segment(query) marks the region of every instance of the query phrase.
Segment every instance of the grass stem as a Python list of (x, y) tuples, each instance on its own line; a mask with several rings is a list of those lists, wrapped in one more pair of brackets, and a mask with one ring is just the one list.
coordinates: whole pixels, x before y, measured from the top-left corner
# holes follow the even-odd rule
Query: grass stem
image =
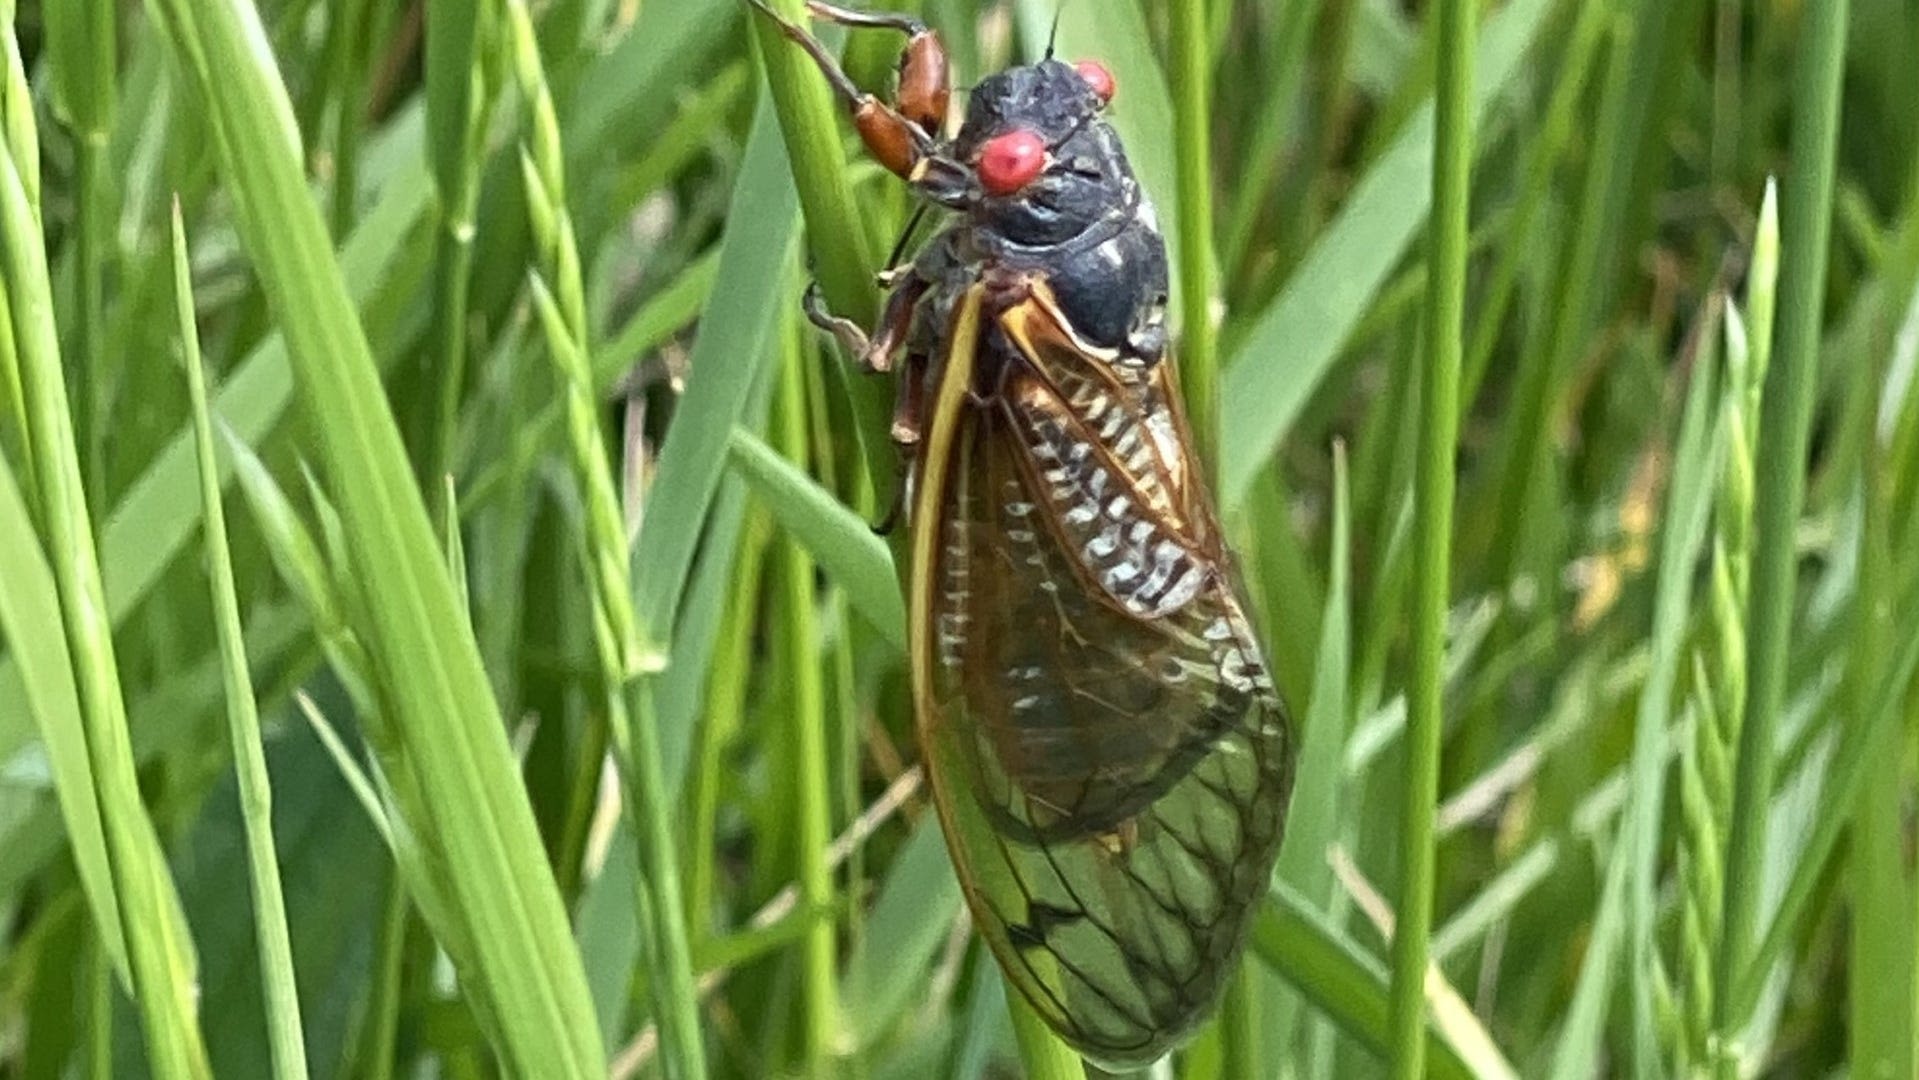
[(184, 226), (177, 201), (172, 208), (173, 259), (179, 322), (194, 423), (207, 560), (226, 684), (229, 731), (242, 812), (270, 1050), (276, 1080), (303, 1080), (307, 1075), (305, 1046), (277, 853), (273, 835), (271, 786), (246, 651), (223, 510), (219, 472), (197, 331)]
[(1748, 695), (1737, 747), (1723, 902), (1722, 933), (1715, 961), (1714, 1033), (1722, 1046), (1732, 1047), (1745, 1018), (1733, 1013), (1733, 989), (1751, 952), (1763, 875), (1774, 774), (1774, 743), (1785, 692), (1797, 583), (1796, 541), (1806, 482), (1805, 463), (1817, 393), (1831, 214), (1834, 190), (1849, 0), (1836, 0), (1805, 11), (1796, 74), (1792, 166), (1780, 207), (1783, 237), (1777, 343), (1766, 376), (1757, 450), (1756, 528), (1747, 637)]
[(1189, 425), (1208, 476), (1216, 475), (1218, 430), (1218, 350), (1214, 308), (1217, 290), (1215, 259), (1210, 104), (1212, 65), (1206, 0), (1188, 0), (1172, 7), (1172, 91), (1174, 96), (1181, 301), (1179, 362), (1182, 388), (1189, 415)]
[[(800, 896), (808, 924), (802, 955), (806, 1069), (809, 1077), (832, 1077), (838, 1028), (837, 947), (833, 913), (835, 898), (828, 848), (831, 842), (831, 789), (814, 561), (797, 538), (787, 537), (781, 544), (781, 571), (783, 634), (791, 695), (788, 709), (798, 798), (795, 839)], [(804, 364), (809, 354), (801, 338), (797, 311), (786, 320), (775, 412), (779, 450), (796, 468), (805, 469), (809, 460), (808, 416)]]
[(1471, 107), (1474, 0), (1441, 0), (1433, 11), (1438, 23), (1436, 131), (1426, 323), (1430, 355), (1421, 381), (1419, 450), (1416, 459), (1414, 625), (1400, 847), (1401, 890), (1394, 944), (1390, 1018), (1393, 1075), (1411, 1080), (1424, 1075), (1425, 994), (1437, 859), (1435, 825), (1443, 715), (1442, 693), (1458, 425), (1473, 133)]

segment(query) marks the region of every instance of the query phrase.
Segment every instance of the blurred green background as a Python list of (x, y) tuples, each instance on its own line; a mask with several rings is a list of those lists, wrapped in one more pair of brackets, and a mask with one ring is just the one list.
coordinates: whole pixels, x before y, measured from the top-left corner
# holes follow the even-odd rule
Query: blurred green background
[[(1044, 1076), (1062, 1059), (1023, 1026), (967, 920), (916, 765), (895, 554), (868, 530), (892, 492), (885, 380), (863, 379), (799, 317), (809, 275), (844, 313), (871, 319), (874, 272), (912, 210), (902, 185), (860, 157), (813, 71), (735, 0), (0, 0), (0, 301), (0, 1077)], [(1919, 0), (1486, 0), (1472, 57), (1475, 136), (1435, 120), (1436, 3), (1417, 0), (923, 0), (964, 85), (1041, 50), (1057, 13), (1062, 56), (1101, 58), (1119, 77), (1114, 118), (1170, 232), (1188, 397), (1205, 416), (1215, 489), (1301, 742), (1300, 778), (1279, 873), (1221, 1017), (1158, 1076), (1387, 1076), (1389, 962), (1403, 822), (1422, 819), (1437, 851), (1426, 1066), (1432, 1076), (1919, 1076), (1919, 783)], [(1435, 141), (1472, 152), (1456, 528), (1421, 536), (1414, 496), (1428, 360), (1426, 254)], [(1415, 552), (1451, 541), (1439, 807), (1403, 809)], [(859, 83), (887, 92), (897, 37), (829, 32)]]

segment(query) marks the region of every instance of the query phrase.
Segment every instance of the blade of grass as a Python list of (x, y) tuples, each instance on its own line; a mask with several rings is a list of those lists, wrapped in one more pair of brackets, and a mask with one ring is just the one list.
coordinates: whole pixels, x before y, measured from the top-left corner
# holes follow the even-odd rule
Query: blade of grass
[(481, 168), (486, 158), (483, 137), (488, 107), (483, 53), (477, 45), (493, 5), (464, 6), (438, 2), (426, 5), (424, 72), (429, 159), (438, 199), (437, 270), (434, 277), (437, 300), (437, 362), (428, 383), (436, 389), (422, 396), (428, 413), (420, 427), (420, 474), (427, 483), (451, 470), (458, 415), (466, 377), (468, 342), (468, 303), (472, 272), (476, 208)]
[(1739, 982), (1728, 992), (1732, 999), (1728, 1015), (1747, 1016), (1758, 1001), (1769, 971), (1787, 953), (1793, 936), (1801, 931), (1827, 878), (1825, 868), (1836, 851), (1865, 784), (1875, 749), (1884, 748), (1887, 739), (1910, 710), (1908, 695), (1919, 666), (1919, 609), (1909, 609), (1895, 639), (1904, 643), (1899, 654), (1890, 660), (1867, 713), (1845, 727), (1831, 763), (1821, 797), (1827, 812), (1821, 815), (1805, 846), (1778, 908), (1756, 946)]
[[(1287, 827), (1287, 837), (1278, 862), (1279, 879), (1316, 904), (1332, 903), (1333, 875), (1328, 856), (1343, 805), (1344, 774), (1340, 758), (1351, 727), (1351, 542), (1349, 485), (1343, 444), (1334, 444), (1334, 502), (1329, 593), (1321, 623), (1321, 637), (1309, 709), (1306, 716)], [(1299, 1028), (1296, 1009), (1281, 1014), (1282, 1032), (1288, 1036)], [(1289, 1049), (1289, 1036), (1279, 1043)]]
[(1597, 0), (1579, 5), (1579, 10), (1538, 139), (1528, 148), (1517, 205), (1507, 231), (1508, 242), (1501, 245), (1476, 313), (1476, 324), (1467, 350), (1462, 379), (1462, 408), (1470, 410), (1482, 385), (1520, 279), (1520, 273), (1540, 216), (1552, 190), (1553, 175), (1574, 133), (1589, 76), (1610, 22), (1611, 4)]
[(1306, 58), (1313, 28), (1324, 0), (1300, 0), (1280, 6), (1266, 61), (1270, 71), (1276, 72), (1275, 81), (1256, 95), (1257, 117), (1231, 194), (1221, 258), (1230, 280), (1248, 271), (1248, 259), (1262, 214), (1270, 212), (1283, 161), (1289, 127), (1294, 122), (1307, 68)]
[(851, 605), (903, 656), (906, 648), (904, 610), (890, 549), (858, 515), (757, 437), (736, 427), (729, 445), (733, 464), (771, 510), (779, 524), (803, 544), (830, 577), (846, 592)]
[[(1318, 907), (1285, 885), (1275, 886), (1253, 929), (1250, 946), (1254, 954), (1293, 984), (1306, 1000), (1380, 1062), (1391, 1062), (1389, 978), (1385, 965), (1357, 945), (1323, 915)], [(1475, 1075), (1460, 1054), (1429, 1025), (1421, 1025), (1427, 1075), (1435, 1080), (1464, 1080)]]
[(781, 156), (774, 111), (762, 106), (752, 128), (731, 203), (715, 281), (701, 318), (685, 391), (659, 453), (656, 478), (649, 493), (645, 518), (634, 547), (633, 585), (645, 649), (658, 666), (676, 618), (703, 525), (724, 471), (732, 429), (773, 350), (768, 348), (780, 304), (768, 300), (781, 294), (797, 230), (797, 200)]
[(0, 155), (0, 244), (29, 421), (41, 515), (69, 651), (137, 1004), (140, 1009), (151, 1069), (163, 1079), (209, 1077), (210, 1068), (196, 1017), (192, 948), (171, 877), (140, 794), (113, 640), (102, 613), (107, 610), (54, 326), (51, 286), (39, 242), (40, 228), (10, 151)]
[[(837, 989), (835, 928), (828, 914), (836, 902), (827, 849), (831, 839), (831, 800), (822, 663), (814, 565), (802, 542), (788, 537), (781, 550), (781, 639), (787, 652), (789, 745), (796, 759), (790, 763), (797, 775), (796, 846), (801, 899), (810, 922), (801, 953), (804, 1051), (806, 1074), (819, 1080), (832, 1075), (841, 1021)], [(799, 312), (790, 312), (786, 320), (773, 427), (782, 457), (793, 467), (803, 469), (809, 457), (805, 364), (811, 357), (802, 340)]]
[(1548, 441), (1556, 397), (1577, 360), (1589, 347), (1600, 294), (1609, 288), (1619, 256), (1616, 237), (1632, 196), (1636, 148), (1640, 145), (1649, 94), (1657, 81), (1657, 67), (1664, 52), (1664, 27), (1674, 6), (1665, 0), (1640, 0), (1636, 9), (1615, 18), (1610, 70), (1594, 132), (1595, 147), (1589, 157), (1579, 204), (1589, 209), (1579, 215), (1572, 244), (1557, 280), (1556, 295), (1547, 314), (1546, 349), (1522, 351), (1508, 380), (1513, 384), (1511, 405), (1501, 429), (1491, 468), (1495, 476), (1481, 497), (1493, 501), (1470, 516), (1469, 545), (1491, 551), (1490, 572), (1494, 586), (1503, 586), (1519, 571), (1525, 536), (1499, 541), (1501, 521), (1510, 529), (1521, 521), (1553, 455)]
[(1738, 743), (1724, 901), (1723, 933), (1715, 963), (1714, 1031), (1725, 1045), (1735, 1045), (1742, 1017), (1732, 1012), (1734, 989), (1752, 953), (1774, 772), (1773, 741), (1784, 696), (1797, 584), (1796, 529), (1804, 497), (1806, 455), (1816, 397), (1820, 337), (1822, 328), (1849, 0), (1836, 0), (1806, 14), (1796, 72), (1792, 165), (1781, 207), (1783, 242), (1778, 341), (1767, 376), (1758, 450), (1759, 477), (1748, 658), (1750, 692)]
[[(811, 265), (830, 309), (864, 327), (879, 314), (871, 278), (878, 261), (869, 249), (867, 226), (856, 205), (839, 130), (839, 113), (811, 58), (785, 38), (779, 26), (756, 12), (748, 16), (782, 133), (792, 173), (808, 226), (806, 233)], [(773, 9), (789, 21), (803, 24), (807, 17), (803, 0), (768, 0)]]
[(1587, 949), (1553, 1059), (1551, 1080), (1579, 1080), (1596, 1074), (1602, 1070), (1601, 1042), (1616, 969), (1615, 958), (1628, 916), (1625, 889), (1632, 861), (1615, 858), (1607, 868)]
[(197, 102), (213, 128), (221, 173), (240, 212), (241, 236), (284, 333), (311, 431), (325, 433), (313, 446), (333, 485), (354, 577), (374, 602), (358, 611), (361, 636), (381, 673), (394, 739), (413, 764), (423, 820), (411, 823), (440, 861), (470, 953), (464, 977), (487, 1004), (488, 1033), (509, 1071), (585, 1077), (605, 1072), (601, 1039), (554, 879), (543, 861), (537, 831), (469, 625), (464, 623), (361, 326), (301, 169), (292, 110), (255, 11), (241, 0), (199, 4), (152, 0)]
[(1442, 694), (1458, 430), (1473, 133), (1471, 112), (1474, 6), (1472, 0), (1442, 0), (1432, 14), (1438, 22), (1437, 141), (1433, 162), (1432, 217), (1426, 335), (1432, 354), (1421, 376), (1420, 437), (1415, 480), (1415, 559), (1414, 623), (1400, 853), (1401, 888), (1394, 941), (1391, 1021), (1394, 1075), (1414, 1080), (1424, 1074), (1425, 981), (1428, 966), (1437, 865), (1435, 826), (1444, 704)]
[[(130, 487), (106, 521), (100, 542), (109, 618), (119, 628), (146, 598), (189, 540), (199, 517), (191, 427), (183, 427)], [(342, 265), (359, 301), (365, 302), (391, 284), (391, 272), (413, 223), (424, 210), (428, 195), (423, 170), (396, 177), (380, 207), (368, 215), (342, 252)], [(224, 379), (215, 395), (214, 411), (229, 420), (234, 432), (251, 442), (262, 442), (283, 416), (294, 392), (283, 339), (275, 335), (249, 353)], [(11, 756), (29, 735), (11, 659), (0, 660), (0, 758)]]
[(104, 452), (109, 358), (99, 340), (107, 324), (104, 312), (104, 280), (113, 224), (107, 189), (112, 176), (107, 150), (115, 115), (116, 5), (112, 0), (78, 0), (43, 7), (56, 115), (73, 136), (74, 210), (72, 242), (74, 255), (72, 316), (67, 353), (74, 399), (76, 438), (86, 484), (98, 499), (104, 476)]
[[(1434, 130), (1429, 110), (1418, 116), (1362, 179), (1337, 216), (1292, 275), (1277, 300), (1254, 316), (1244, 340), (1225, 361), (1221, 396), (1221, 460), (1219, 486), (1222, 511), (1230, 516), (1242, 507), (1254, 475), (1276, 451), (1314, 391), (1339, 358), (1342, 347), (1422, 223), (1430, 207), (1429, 167)], [(1515, 0), (1488, 22), (1472, 63), (1483, 77), (1476, 82), (1473, 114), (1477, 123), (1505, 90), (1546, 21), (1552, 0)]]
[(1080, 1058), (1055, 1036), (1035, 1010), (1019, 994), (1007, 994), (1005, 998), (1021, 1060), (1027, 1080), (1084, 1080), (1086, 1073)]
[[(656, 975), (649, 982), (663, 1025), (663, 1062), (670, 1077), (698, 1080), (706, 1071), (699, 1027), (673, 837), (671, 802), (666, 792), (652, 688), (637, 672), (638, 634), (629, 585), (625, 527), (592, 397), (590, 367), (558, 303), (536, 274), (532, 287), (549, 346), (566, 387), (570, 456), (576, 484), (585, 507), (580, 540), (592, 581), (594, 634), (606, 719), (623, 781), (623, 791), (645, 872), (637, 877), (636, 907), (650, 939), (648, 955)], [(525, 31), (527, 47), (532, 47), (524, 9), (510, 9)]]
[(1210, 95), (1212, 74), (1206, 0), (1190, 0), (1175, 7), (1171, 20), (1175, 109), (1174, 128), (1177, 162), (1177, 228), (1180, 235), (1178, 273), (1181, 281), (1179, 354), (1183, 391), (1205, 475), (1217, 475), (1218, 399), (1217, 329), (1213, 313), (1217, 290), (1214, 241)]
[[(878, 263), (870, 248), (869, 220), (856, 206), (839, 129), (840, 114), (812, 59), (786, 39), (780, 27), (763, 12), (754, 11), (748, 20), (783, 140), (792, 177), (805, 218), (808, 263), (829, 309), (861, 326), (872, 325), (879, 311), (873, 275)], [(856, 432), (875, 491), (892, 482), (887, 457), (866, 448), (884, 446), (890, 412), (883, 388), (876, 380), (843, 379), (856, 419)], [(792, 23), (803, 23), (806, 17), (804, 0), (770, 0), (770, 8)]]
[(60, 622), (61, 610), (52, 571), (31, 528), (32, 516), (10, 466), (0, 459), (0, 640), (5, 640), (22, 684), (23, 711), (36, 722), (45, 751), (69, 844), (105, 960), (124, 988), (132, 985), (106, 838), (66, 641), (62, 635), (45, 632)]
[(872, 908), (869, 933), (849, 962), (847, 1003), (849, 1027), (861, 1045), (871, 1046), (890, 1030), (913, 1003), (913, 992), (923, 986), (924, 972), (961, 911), (962, 901), (957, 879), (949, 868), (946, 849), (938, 826), (931, 817), (923, 817), (890, 866)]
[[(1658, 856), (1664, 810), (1667, 750), (1672, 743), (1672, 697), (1691, 609), (1695, 574), (1713, 504), (1713, 479), (1719, 474), (1719, 437), (1711, 418), (1717, 395), (1715, 362), (1719, 318), (1709, 315), (1695, 332), (1693, 347), (1697, 350), (1674, 454), (1675, 464), (1664, 517), (1649, 648), (1652, 663), (1641, 688), (1631, 756), (1628, 817), (1623, 829), (1625, 858), (1631, 865), (1624, 885), (1627, 910), (1626, 942), (1628, 969), (1642, 976), (1631, 980), (1634, 1027), (1634, 1067), (1640, 1077), (1660, 1075), (1659, 1046), (1654, 1039), (1655, 1011), (1652, 973), (1656, 968)], [(1723, 298), (1709, 301), (1715, 311), (1723, 310)]]
[(273, 829), (271, 787), (244, 640), (221, 498), (221, 489), (197, 330), (185, 232), (176, 200), (171, 217), (176, 296), (200, 473), (206, 552), (221, 653), (224, 663), (230, 737), (245, 829), (254, 914), (274, 1076), (286, 1080), (305, 1080), (306, 1052)]

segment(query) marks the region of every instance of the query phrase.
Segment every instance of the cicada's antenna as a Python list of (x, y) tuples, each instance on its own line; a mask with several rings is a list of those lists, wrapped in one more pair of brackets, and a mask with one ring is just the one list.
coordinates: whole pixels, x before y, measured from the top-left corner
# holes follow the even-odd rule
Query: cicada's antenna
[(1044, 57), (1049, 62), (1055, 58), (1057, 39), (1066, 0), (1057, 0), (1055, 15), (1052, 21)]

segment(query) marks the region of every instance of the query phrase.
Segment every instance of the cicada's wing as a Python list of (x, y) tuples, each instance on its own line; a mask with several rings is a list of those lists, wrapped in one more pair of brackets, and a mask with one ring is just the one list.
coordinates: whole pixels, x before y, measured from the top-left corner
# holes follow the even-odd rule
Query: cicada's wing
[(1025, 304), (1001, 316), (1000, 327), (1031, 359), (1015, 366), (989, 405), (966, 400), (979, 321), (976, 294), (963, 306), (920, 463), (912, 587), (914, 676), (921, 741), (953, 857), (979, 928), (1012, 980), (1052, 1026), (1089, 1058), (1119, 1065), (1153, 1060), (1204, 1017), (1232, 969), (1250, 918), (1264, 895), (1283, 827), (1291, 770), (1287, 723), (1221, 553), (1208, 504), (1191, 475), (1176, 398), (1143, 366), (1132, 388), (1102, 374), (1106, 361), (1086, 356), (1074, 367), (1029, 333), (1048, 312)]

